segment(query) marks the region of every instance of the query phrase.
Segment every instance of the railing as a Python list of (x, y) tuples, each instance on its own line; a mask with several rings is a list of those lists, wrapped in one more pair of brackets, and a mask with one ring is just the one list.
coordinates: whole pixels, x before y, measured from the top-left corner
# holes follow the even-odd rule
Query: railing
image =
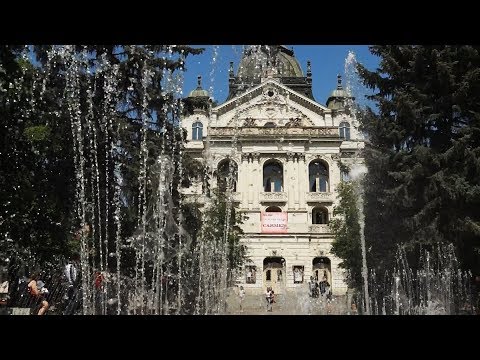
[(312, 224), (311, 226), (310, 224), (308, 229), (310, 233), (330, 233), (330, 230), (328, 224)]
[(188, 149), (202, 149), (204, 148), (204, 144), (203, 141), (188, 141), (187, 143), (186, 141), (185, 148)]
[(307, 192), (306, 195), (306, 201), (309, 202), (333, 202), (335, 197), (334, 193), (330, 192)]
[(287, 193), (283, 192), (260, 192), (260, 194), (259, 198), (260, 202), (286, 202), (288, 198), (288, 197)]
[(214, 137), (231, 137), (235, 135), (242, 136), (254, 137), (270, 135), (275, 135), (287, 137), (292, 136), (299, 136), (316, 138), (321, 137), (332, 137), (339, 138), (338, 127), (297, 127), (299, 128), (291, 127), (278, 127), (270, 128), (258, 127), (238, 128), (238, 129), (231, 127), (211, 127), (209, 130), (209, 136)]
[[(187, 203), (195, 203), (204, 204), (205, 202), (205, 195), (203, 194), (183, 194), (184, 196), (184, 201)], [(242, 198), (242, 193), (238, 192), (232, 192), (232, 201), (235, 202), (241, 202)]]

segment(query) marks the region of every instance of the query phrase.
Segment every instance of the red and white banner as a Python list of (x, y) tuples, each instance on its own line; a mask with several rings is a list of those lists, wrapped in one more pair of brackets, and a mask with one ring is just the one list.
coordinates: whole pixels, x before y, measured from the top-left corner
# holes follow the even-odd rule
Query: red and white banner
[(287, 221), (288, 217), (286, 212), (265, 212), (261, 214), (261, 233), (287, 233)]

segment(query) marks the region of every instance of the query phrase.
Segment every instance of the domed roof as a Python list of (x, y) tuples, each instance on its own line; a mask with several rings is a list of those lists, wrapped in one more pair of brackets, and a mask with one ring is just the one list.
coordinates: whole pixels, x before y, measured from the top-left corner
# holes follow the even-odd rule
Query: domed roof
[(278, 76), (285, 77), (304, 77), (302, 70), (297, 60), (293, 55), (293, 51), (284, 46), (274, 45), (254, 46), (247, 50), (241, 60), (237, 76), (241, 78), (259, 78), (263, 76), (263, 72), (267, 67), (271, 67), (275, 69)]
[(307, 67), (306, 76), (304, 76), (300, 65), (294, 55), (294, 51), (282, 45), (252, 45), (245, 49), (236, 76), (233, 67), (233, 62), (230, 62), (229, 77), (229, 92), (227, 101), (239, 95), (260, 84), (264, 81), (272, 78), (286, 86), (292, 90), (309, 98), (315, 101), (312, 91), (312, 80), (311, 63), (307, 60)]
[(345, 105), (345, 101), (346, 99), (350, 99), (354, 100), (354, 99), (347, 91), (343, 89), (341, 75), (337, 75), (337, 88), (332, 91), (327, 101), (327, 107), (330, 109), (339, 109), (344, 107)]
[(334, 89), (330, 95), (330, 97), (349, 97), (348, 93), (343, 89)]
[(198, 82), (197, 88), (191, 91), (188, 96), (189, 98), (198, 97), (209, 97), (209, 95), (208, 91), (203, 89), (201, 85), (201, 76), (198, 76), (197, 79), (197, 84)]

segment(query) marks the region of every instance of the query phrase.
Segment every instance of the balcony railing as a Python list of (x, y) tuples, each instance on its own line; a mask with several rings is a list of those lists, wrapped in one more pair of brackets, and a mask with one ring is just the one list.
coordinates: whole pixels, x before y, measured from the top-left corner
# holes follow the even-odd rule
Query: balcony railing
[(333, 192), (307, 192), (306, 195), (306, 201), (309, 202), (333, 202), (335, 197)]
[(202, 149), (204, 148), (204, 144), (203, 141), (188, 141), (187, 143), (186, 141), (185, 148), (188, 149)]
[(313, 225), (309, 225), (309, 232), (312, 233), (330, 233), (330, 230), (328, 224), (311, 224)]
[[(184, 196), (184, 201), (187, 203), (195, 203), (204, 204), (206, 200), (206, 196), (203, 194), (183, 194)], [(232, 192), (232, 200), (234, 203), (238, 203), (242, 201), (242, 193), (238, 192)]]
[(283, 192), (260, 192), (260, 197), (259, 195), (260, 202), (286, 202), (288, 197), (287, 193)]
[(242, 193), (238, 192), (232, 192), (231, 194), (232, 198), (231, 198), (233, 202), (241, 202), (242, 198)]
[(229, 127), (211, 127), (209, 131), (209, 136), (214, 137), (231, 137), (235, 135), (242, 137), (262, 137), (272, 135), (277, 135), (285, 137), (295, 137), (299, 136), (311, 138), (325, 137), (334, 138), (339, 138), (338, 127), (307, 127), (301, 128), (279, 127), (272, 128), (256, 127), (237, 128)]

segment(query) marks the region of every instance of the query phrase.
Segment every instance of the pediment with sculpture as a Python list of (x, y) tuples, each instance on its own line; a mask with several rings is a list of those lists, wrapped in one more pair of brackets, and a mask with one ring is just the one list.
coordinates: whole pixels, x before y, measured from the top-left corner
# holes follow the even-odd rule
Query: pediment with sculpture
[(276, 126), (303, 127), (316, 126), (316, 122), (310, 117), (323, 119), (324, 114), (331, 111), (327, 108), (311, 100), (304, 97), (276, 82), (267, 82), (252, 90), (217, 107), (214, 111), (217, 115), (217, 126), (253, 127), (262, 126), (267, 122), (274, 122)]
[(275, 102), (271, 101), (262, 100), (253, 103), (237, 111), (225, 126), (257, 127), (261, 127), (268, 123), (273, 123), (277, 126), (300, 127), (306, 127), (315, 126), (314, 122), (304, 113), (300, 110), (287, 104), (278, 99)]

